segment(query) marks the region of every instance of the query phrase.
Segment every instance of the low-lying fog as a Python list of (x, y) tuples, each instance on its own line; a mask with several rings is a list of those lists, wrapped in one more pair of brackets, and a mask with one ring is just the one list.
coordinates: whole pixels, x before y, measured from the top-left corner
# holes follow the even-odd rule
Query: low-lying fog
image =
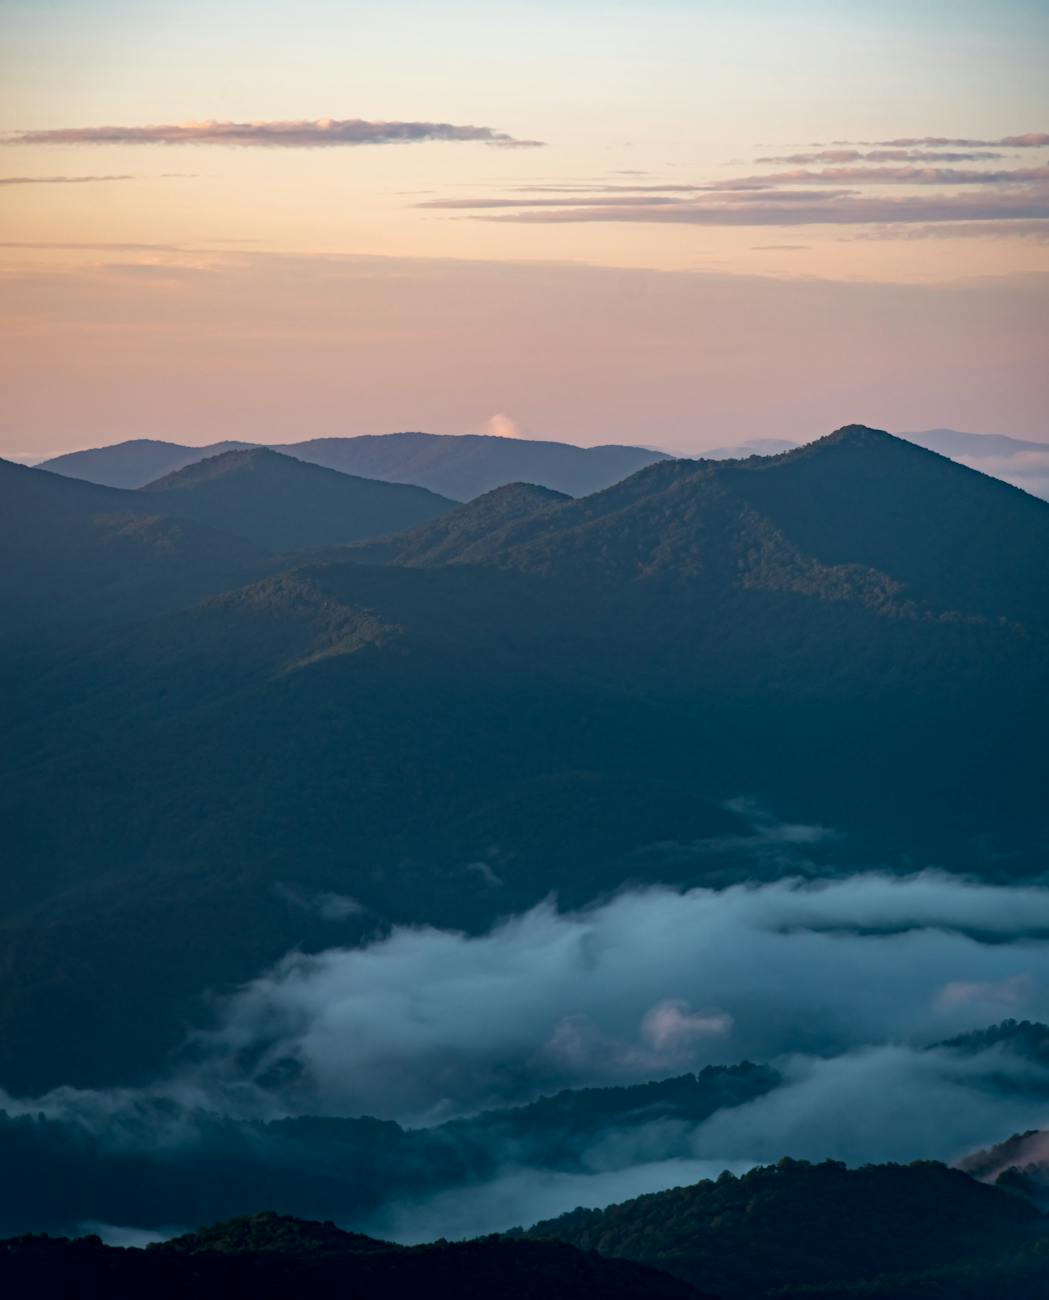
[[(1049, 1015), (1049, 888), (998, 887), (929, 872), (903, 879), (873, 873), (816, 883), (794, 880), (681, 893), (664, 887), (627, 892), (584, 911), (564, 914), (545, 904), (478, 937), (430, 929), (402, 929), (367, 947), (288, 956), (222, 1004), (218, 1029), (188, 1045), (183, 1067), (148, 1090), (99, 1092), (58, 1090), (38, 1099), (3, 1099), (6, 1111), (68, 1120), (97, 1134), (104, 1149), (176, 1150), (201, 1143), (200, 1111), (260, 1121), (286, 1115), (375, 1116), (416, 1128), (568, 1088), (630, 1084), (745, 1059), (775, 1064), (778, 1085), (692, 1125), (615, 1119), (593, 1137), (575, 1170), (523, 1163), (521, 1149), (492, 1150), (481, 1177), (413, 1194), (402, 1185), (351, 1225), (402, 1239), (457, 1236), (527, 1223), (584, 1203), (595, 1205), (789, 1156), (849, 1161), (956, 1159), (972, 1149), (1049, 1121), (1049, 1066), (999, 1049), (965, 1052), (930, 1045), (1008, 1017), (1036, 1019)], [(325, 1216), (348, 1222), (333, 1202)], [(109, 1219), (102, 1203), (89, 1217)]]

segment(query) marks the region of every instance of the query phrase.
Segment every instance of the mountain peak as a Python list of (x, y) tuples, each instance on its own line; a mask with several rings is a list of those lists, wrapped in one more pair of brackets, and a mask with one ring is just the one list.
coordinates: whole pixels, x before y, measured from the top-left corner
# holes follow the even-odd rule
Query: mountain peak
[(479, 545), (483, 551), (495, 535), (521, 521), (574, 500), (566, 494), (536, 484), (519, 482), (495, 488), (404, 535), (364, 543), (354, 549), (357, 562), (427, 565), (469, 561), (474, 558), (473, 548)]
[[(140, 491), (166, 491), (184, 488), (226, 475), (269, 469), (279, 472), (283, 466), (302, 465), (291, 456), (266, 447), (257, 446), (230, 449), (183, 466), (145, 485)], [(334, 474), (338, 471), (326, 471), (317, 466), (308, 466), (307, 473)]]
[(457, 503), (421, 487), (359, 477), (301, 460), (266, 446), (230, 450), (185, 466), (138, 490), (135, 497), (156, 502), (161, 510), (225, 528), (277, 552), (342, 545), (411, 528), (446, 513)]
[(811, 448), (843, 445), (856, 448), (893, 447), (910, 450), (916, 445), (887, 431), (857, 423), (852, 423), (838, 428), (826, 436), (807, 445)]

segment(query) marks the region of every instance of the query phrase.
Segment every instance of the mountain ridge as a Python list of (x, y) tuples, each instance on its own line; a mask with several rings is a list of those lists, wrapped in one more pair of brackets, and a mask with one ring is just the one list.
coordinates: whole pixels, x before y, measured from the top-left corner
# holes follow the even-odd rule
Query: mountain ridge
[(137, 494), (174, 512), (212, 526), (221, 526), (275, 552), (343, 545), (376, 535), (397, 533), (437, 517), (458, 503), (420, 487), (355, 476), (306, 462), (267, 447), (229, 450), (186, 466), (137, 489)]
[[(877, 862), (894, 871), (935, 864), (995, 880), (1029, 878), (1049, 838), (1044, 816), (1048, 504), (884, 433), (851, 428), (783, 457), (723, 462), (660, 461), (590, 498), (560, 500), (526, 487), (448, 512), (464, 546), (457, 559), (451, 534), (403, 564), (354, 563), (354, 549), (274, 562), (252, 581), (212, 585), (202, 601), (100, 631), (88, 646), (60, 645), (5, 664), (7, 748), (0, 771), (0, 847), (12, 865), (0, 883), (10, 922), (0, 937), (8, 980), (0, 995), (0, 1081), (33, 1091), (59, 1082), (105, 1084), (153, 1066), (200, 1010), (199, 995), (247, 979), (294, 946), (324, 944), (331, 931), (284, 902), (276, 887), (352, 896), (363, 909), (345, 928), (348, 943), (397, 923), (479, 930), (556, 892), (563, 907), (581, 906), (630, 882), (695, 886), (784, 870), (777, 861), (695, 846), (747, 842), (747, 819), (725, 806), (743, 794), (791, 822), (835, 827), (834, 850), (811, 849), (808, 872)], [(76, 1042), (39, 1030), (50, 1019), (82, 1025)], [(107, 1030), (87, 1014), (100, 1001), (124, 1008)], [(88, 488), (44, 471), (19, 470), (68, 492)], [(164, 964), (163, 988), (139, 972)], [(498, 886), (463, 865), (486, 862)], [(61, 791), (62, 817), (54, 817), (47, 791)], [(220, 920), (234, 910), (245, 920), (232, 930)]]
[[(643, 465), (668, 457), (666, 452), (614, 443), (589, 448), (548, 440), (502, 438), (491, 435), (437, 435), (414, 431), (377, 435), (319, 438), (271, 445), (270, 449), (303, 461), (363, 477), (424, 487), (453, 499), (464, 500), (516, 481), (532, 481), (570, 495), (583, 495), (624, 477)], [(136, 488), (229, 448), (245, 448), (258, 444), (216, 443), (202, 448), (150, 440), (135, 441), (68, 453), (44, 461), (37, 467), (113, 486)]]

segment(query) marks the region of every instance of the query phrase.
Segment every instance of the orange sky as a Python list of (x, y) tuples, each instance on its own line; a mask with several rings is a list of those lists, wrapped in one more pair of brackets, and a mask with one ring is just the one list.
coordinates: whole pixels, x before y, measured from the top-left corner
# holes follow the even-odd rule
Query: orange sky
[(588, 443), (616, 439), (691, 450), (748, 436), (808, 436), (852, 419), (899, 429), (943, 425), (1048, 438), (1049, 268), (1049, 11), (1025, 0), (957, 5), (675, 0), (432, 6), (396, 0), (386, 7), (321, 0), (301, 4), (148, 0), (13, 0), (7, 7), (0, 148), (0, 237), (3, 243), (0, 454), (39, 455), (129, 436), (279, 440), (410, 427), (449, 433), (476, 430), (500, 410), (534, 433)]

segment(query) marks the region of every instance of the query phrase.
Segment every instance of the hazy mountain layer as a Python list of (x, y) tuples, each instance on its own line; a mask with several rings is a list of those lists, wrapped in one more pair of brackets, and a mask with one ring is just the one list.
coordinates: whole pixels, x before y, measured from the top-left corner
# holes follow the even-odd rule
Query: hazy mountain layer
[(106, 486), (135, 489), (193, 463), (231, 450), (247, 448), (254, 444), (237, 441), (223, 441), (198, 447), (151, 439), (137, 439), (101, 447), (66, 453), (40, 462), (37, 467), (70, 477)]
[[(604, 488), (647, 464), (666, 458), (664, 453), (646, 448), (612, 445), (585, 448), (566, 443), (479, 435), (443, 436), (410, 432), (314, 439), (273, 447), (301, 460), (357, 476), (423, 487), (451, 499), (464, 500), (518, 480), (539, 484), (570, 495), (582, 495)], [(42, 463), (41, 468), (111, 486), (140, 487), (186, 466), (233, 448), (251, 446), (244, 443), (217, 443), (203, 448), (141, 440), (62, 455)]]

